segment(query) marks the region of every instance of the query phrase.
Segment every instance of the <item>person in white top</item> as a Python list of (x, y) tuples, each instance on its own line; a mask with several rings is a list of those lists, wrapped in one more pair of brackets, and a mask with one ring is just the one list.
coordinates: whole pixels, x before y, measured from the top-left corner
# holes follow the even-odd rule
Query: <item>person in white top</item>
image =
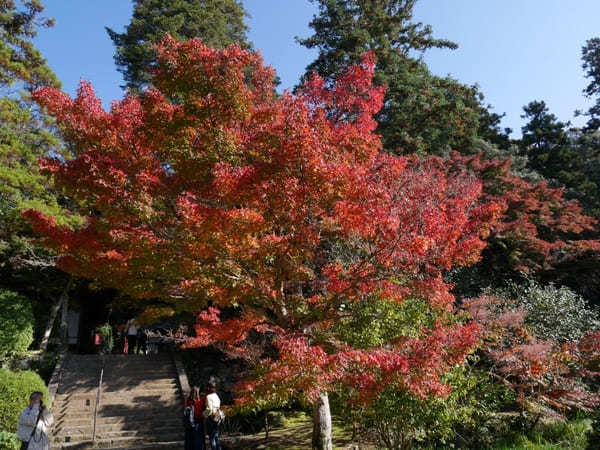
[(220, 399), (217, 393), (217, 384), (212, 380), (209, 384), (209, 393), (206, 397), (206, 405), (204, 414), (206, 419), (206, 429), (209, 439), (211, 450), (221, 450), (221, 447), (219, 439), (219, 432), (220, 424), (224, 418), (223, 413), (220, 408), (221, 404)]
[(54, 421), (52, 414), (43, 403), (43, 394), (40, 392), (33, 392), (30, 396), (30, 403), (21, 413), (18, 420), (18, 437), (21, 442), (21, 450), (50, 450), (49, 430)]
[(136, 348), (138, 330), (137, 323), (135, 318), (128, 320), (126, 327), (127, 340), (128, 348), (128, 354), (135, 354), (135, 346)]

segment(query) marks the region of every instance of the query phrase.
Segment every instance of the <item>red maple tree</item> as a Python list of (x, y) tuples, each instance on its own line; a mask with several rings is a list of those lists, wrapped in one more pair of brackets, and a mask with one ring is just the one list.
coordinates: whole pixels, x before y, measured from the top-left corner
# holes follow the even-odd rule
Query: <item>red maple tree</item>
[[(38, 90), (33, 97), (54, 117), (75, 157), (70, 160), (48, 159), (41, 162), (59, 188), (76, 201), (87, 225), (75, 230), (58, 226), (53, 219), (33, 210), (24, 213), (59, 256), (59, 266), (69, 273), (94, 279), (135, 298), (160, 299), (175, 309), (200, 312), (196, 335), (187, 345), (196, 346), (216, 343), (242, 351), (251, 331), (270, 335), (279, 353), (256, 364), (256, 377), (240, 387), (239, 403), (281, 401), (298, 396), (326, 408), (326, 394), (341, 383), (359, 387), (366, 402), (379, 390), (396, 385), (420, 395), (443, 394), (448, 390), (439, 378), (452, 365), (464, 359), (477, 341), (477, 326), (439, 323), (416, 339), (395, 339), (378, 348), (356, 350), (330, 333), (331, 325), (345, 315), (345, 304), (376, 297), (397, 303), (410, 296), (426, 299), (435, 309), (452, 310), (453, 298), (441, 274), (451, 267), (476, 263), (489, 230), (500, 210), (496, 204), (480, 202), (482, 184), (462, 170), (449, 174), (432, 159), (419, 160), (382, 154), (373, 116), (381, 107), (384, 89), (372, 87), (374, 60), (369, 53), (329, 87), (315, 75), (297, 95), (275, 93), (273, 70), (263, 65), (260, 55), (232, 45), (222, 50), (209, 48), (196, 39), (182, 44), (168, 37), (161, 44), (152, 88), (139, 97), (129, 95), (106, 112), (88, 84), (83, 82), (75, 99), (51, 87)], [(234, 311), (234, 317), (221, 321), (220, 310)]]
[(565, 199), (562, 188), (552, 188), (545, 182), (529, 182), (512, 172), (510, 159), (502, 160), (498, 159), (492, 160), (484, 159), (481, 155), (463, 156), (455, 152), (447, 160), (438, 160), (438, 165), (445, 168), (448, 173), (469, 171), (483, 182), (482, 202), (493, 202), (502, 207), (503, 213), (487, 239), (489, 244), (484, 253), (484, 264), (498, 276), (514, 274), (520, 272), (541, 274), (555, 282), (564, 282), (577, 276), (574, 272), (579, 272), (579, 276), (589, 277), (585, 283), (570, 283), (578, 286), (588, 284), (590, 276), (594, 277), (590, 270), (594, 270), (600, 257), (600, 242), (594, 238), (597, 222), (595, 218), (585, 215), (580, 203)]

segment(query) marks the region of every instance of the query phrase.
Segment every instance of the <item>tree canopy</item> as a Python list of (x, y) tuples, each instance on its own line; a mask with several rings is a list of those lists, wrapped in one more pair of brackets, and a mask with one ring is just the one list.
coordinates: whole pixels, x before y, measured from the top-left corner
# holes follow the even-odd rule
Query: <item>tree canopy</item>
[(379, 126), (377, 131), (382, 135), (384, 150), (400, 154), (443, 154), (451, 150), (470, 152), (472, 140), (477, 134), (480, 116), (488, 111), (481, 104), (482, 96), (476, 86), (466, 86), (449, 77), (440, 77), (433, 75), (417, 55), (433, 48), (456, 49), (457, 45), (449, 40), (434, 38), (431, 26), (413, 21), (413, 10), (416, 0), (344, 0), (338, 1), (314, 0), (319, 6), (319, 14), (309, 23), (315, 34), (307, 38), (298, 39), (301, 45), (319, 50), (317, 58), (307, 67), (305, 80), (314, 70), (327, 81), (335, 79), (348, 64), (357, 63), (365, 52), (371, 51), (376, 57), (375, 85), (386, 86), (386, 94), (383, 107), (376, 116)]
[(122, 34), (106, 27), (106, 29), (115, 46), (115, 61), (119, 70), (123, 75), (126, 83), (124, 87), (139, 90), (146, 86), (151, 79), (151, 71), (156, 62), (157, 55), (155, 47), (168, 33), (177, 40), (187, 40), (193, 38), (199, 38), (209, 45), (215, 47), (224, 47), (235, 42), (248, 47), (246, 34), (248, 29), (244, 21), (247, 14), (239, 0), (133, 0), (133, 18)]
[[(183, 43), (168, 37), (161, 43), (153, 87), (141, 97), (130, 95), (105, 112), (89, 84), (82, 84), (75, 100), (53, 88), (37, 90), (34, 98), (56, 119), (76, 157), (71, 160), (46, 159), (44, 165), (56, 184), (78, 202), (87, 222), (79, 229), (68, 229), (38, 210), (24, 213), (59, 256), (59, 267), (72, 274), (96, 279), (138, 298), (162, 298), (175, 309), (203, 311), (192, 346), (214, 341), (235, 348), (253, 331), (274, 334), (280, 358), (263, 361), (255, 388), (263, 393), (256, 400), (280, 402), (299, 395), (309, 402), (343, 382), (363, 386), (359, 397), (366, 401), (386, 386), (404, 386), (421, 396), (448, 392), (440, 376), (463, 358), (477, 341), (476, 326), (438, 322), (411, 340), (389, 338), (386, 347), (354, 348), (331, 332), (331, 326), (347, 315), (346, 304), (375, 297), (392, 303), (420, 297), (438, 311), (452, 309), (453, 297), (443, 277), (443, 270), (476, 262), (500, 207), (492, 203), (478, 204), (482, 184), (464, 171), (445, 175), (434, 160), (383, 155), (373, 116), (381, 106), (385, 89), (371, 86), (375, 58), (370, 53), (336, 80), (331, 88), (318, 76), (313, 76), (296, 96), (274, 94), (272, 70), (263, 66), (260, 56), (236, 46), (213, 50), (196, 39)], [(234, 307), (237, 315), (221, 322), (220, 309)], [(312, 368), (290, 377), (299, 366)]]
[(44, 8), (39, 0), (30, 0), (18, 3), (13, 0), (1, 0), (0, 5), (0, 87), (12, 86), (16, 81), (21, 81), (31, 87), (38, 87), (44, 85), (50, 85), (59, 86), (60, 84), (54, 73), (48, 66), (46, 61), (31, 40), (37, 33), (38, 28), (44, 28), (51, 27), (55, 22), (51, 19), (40, 17)]

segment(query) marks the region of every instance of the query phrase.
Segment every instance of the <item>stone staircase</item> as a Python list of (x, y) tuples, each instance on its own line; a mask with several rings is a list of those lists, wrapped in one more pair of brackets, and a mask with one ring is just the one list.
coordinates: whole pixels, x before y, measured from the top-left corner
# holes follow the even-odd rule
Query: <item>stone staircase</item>
[[(182, 450), (183, 444), (182, 404), (183, 398), (175, 363), (169, 354), (159, 354), (154, 356), (131, 355), (68, 355), (64, 362), (52, 409), (55, 419), (51, 448), (68, 450), (93, 448), (118, 449), (147, 449)], [(101, 372), (102, 380), (99, 394)]]

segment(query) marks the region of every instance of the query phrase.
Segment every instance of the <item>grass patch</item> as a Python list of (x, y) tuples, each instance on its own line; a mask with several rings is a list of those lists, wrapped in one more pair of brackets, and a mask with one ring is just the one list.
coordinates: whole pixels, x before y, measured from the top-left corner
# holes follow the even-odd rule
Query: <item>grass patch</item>
[(587, 441), (586, 432), (591, 430), (591, 419), (580, 419), (565, 423), (557, 422), (550, 424), (539, 425), (536, 429), (527, 435), (519, 434), (508, 436), (493, 446), (493, 450), (556, 450), (561, 449), (584, 450), (587, 448)]

